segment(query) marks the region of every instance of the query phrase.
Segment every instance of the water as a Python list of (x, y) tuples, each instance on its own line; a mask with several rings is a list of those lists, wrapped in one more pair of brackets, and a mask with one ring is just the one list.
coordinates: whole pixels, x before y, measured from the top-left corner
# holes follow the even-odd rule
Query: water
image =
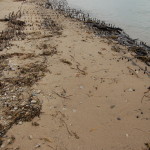
[(148, 43), (149, 46), (150, 44), (150, 0), (68, 0), (69, 5), (72, 7), (84, 10), (90, 13), (92, 17), (96, 17), (97, 18), (105, 21), (109, 23), (115, 24), (115, 25), (124, 29), (126, 33), (128, 33), (132, 38), (137, 39), (137, 38), (143, 41)]

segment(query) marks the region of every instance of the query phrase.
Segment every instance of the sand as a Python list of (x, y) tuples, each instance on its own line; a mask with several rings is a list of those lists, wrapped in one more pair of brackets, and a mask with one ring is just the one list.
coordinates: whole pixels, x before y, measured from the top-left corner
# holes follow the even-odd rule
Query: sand
[[(37, 98), (42, 102), (42, 108), (40, 117), (36, 117), (30, 122), (22, 122), (12, 127), (7, 133), (1, 149), (24, 150), (32, 150), (36, 149), (43, 150), (141, 150), (146, 148), (144, 144), (150, 142), (150, 102), (148, 97), (143, 97), (148, 90), (150, 79), (139, 67), (144, 68), (146, 65), (139, 60), (134, 60), (137, 65), (132, 62), (125, 59), (125, 56), (132, 58), (132, 54), (128, 53), (125, 47), (121, 47), (124, 51), (119, 53), (111, 50), (115, 43), (108, 40), (97, 37), (80, 22), (73, 19), (67, 18), (53, 10), (41, 8), (34, 3), (30, 3), (14, 2), (10, 0), (3, 0), (0, 4), (0, 18), (1, 18), (13, 11), (17, 11), (22, 5), (22, 9), (26, 14), (20, 19), (33, 26), (27, 28), (24, 32), (28, 35), (24, 40), (20, 40), (12, 41), (13, 45), (8, 50), (6, 49), (0, 52), (0, 55), (8, 53), (32, 53), (36, 55), (42, 54), (45, 50), (49, 51), (55, 48), (58, 52), (52, 56), (46, 56), (46, 63), (48, 71), (45, 76), (35, 83), (31, 88), (38, 91)], [(58, 25), (60, 34), (57, 31), (48, 33), (48, 30), (36, 26), (37, 22), (41, 23), (42, 15), (49, 15), (54, 22)], [(21, 61), (19, 57), (14, 57), (11, 61), (16, 64), (24, 66), (26, 62), (39, 61), (44, 58), (32, 58)], [(0, 22), (0, 32), (7, 27), (7, 23)], [(8, 138), (14, 136), (15, 140), (9, 145)], [(46, 48), (42, 48), (42, 44), (47, 45)]]

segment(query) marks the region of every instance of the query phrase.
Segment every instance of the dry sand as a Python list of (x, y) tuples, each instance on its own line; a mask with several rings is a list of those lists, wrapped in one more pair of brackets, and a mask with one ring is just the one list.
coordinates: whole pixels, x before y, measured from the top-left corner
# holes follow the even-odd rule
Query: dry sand
[[(20, 7), (25, 12), (21, 19), (32, 26), (26, 28), (25, 32), (28, 36), (24, 40), (18, 41), (12, 41), (13, 45), (8, 50), (6, 49), (0, 52), (0, 55), (8, 53), (33, 53), (36, 55), (42, 54), (44, 50), (49, 51), (55, 48), (58, 52), (52, 56), (46, 56), (46, 64), (49, 70), (43, 78), (32, 86), (33, 89), (38, 91), (37, 97), (42, 103), (42, 108), (40, 117), (36, 117), (30, 122), (24, 122), (14, 126), (7, 132), (4, 143), (1, 147), (2, 150), (32, 150), (36, 149), (43, 150), (139, 150), (146, 149), (144, 143), (150, 142), (150, 101), (149, 97), (142, 98), (150, 85), (150, 79), (143, 71), (139, 70), (139, 66), (144, 68), (145, 64), (135, 59), (137, 66), (131, 61), (122, 58), (126, 56), (132, 58), (131, 54), (127, 52), (125, 47), (121, 47), (125, 52), (118, 53), (112, 50), (114, 43), (106, 39), (102, 39), (94, 36), (82, 23), (70, 18), (66, 18), (53, 10), (44, 9), (34, 3), (13, 2), (10, 0), (4, 0), (0, 2), (0, 18), (1, 18), (13, 11), (17, 11)], [(42, 20), (42, 15), (50, 16), (53, 21), (58, 24), (61, 33), (53, 32), (49, 33), (45, 30), (36, 25), (38, 21), (40, 24)], [(40, 62), (42, 58), (31, 58), (21, 62), (20, 57), (15, 57), (10, 61), (18, 65), (23, 65), (27, 62), (35, 60)], [(7, 23), (0, 22), (0, 32), (7, 27)], [(10, 145), (8, 140), (13, 134), (15, 140)], [(46, 45), (43, 49), (42, 44)]]

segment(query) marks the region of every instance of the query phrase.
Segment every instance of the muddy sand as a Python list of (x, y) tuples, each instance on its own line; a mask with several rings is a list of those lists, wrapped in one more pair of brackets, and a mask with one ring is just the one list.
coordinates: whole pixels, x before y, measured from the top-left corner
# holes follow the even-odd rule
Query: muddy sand
[[(128, 52), (126, 48), (108, 39), (96, 37), (82, 22), (66, 17), (54, 10), (44, 8), (44, 1), (23, 1), (0, 0), (0, 19), (11, 18), (8, 21), (0, 20), (0, 27), (1, 40), (0, 47), (0, 112), (0, 144), (2, 150), (103, 150), (150, 150), (150, 88), (149, 67), (139, 60), (133, 58), (134, 53)], [(144, 71), (146, 67), (147, 72)]]

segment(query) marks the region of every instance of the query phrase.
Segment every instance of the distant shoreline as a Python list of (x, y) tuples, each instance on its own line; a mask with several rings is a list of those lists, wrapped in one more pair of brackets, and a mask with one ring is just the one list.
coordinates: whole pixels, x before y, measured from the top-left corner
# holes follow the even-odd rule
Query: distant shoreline
[[(73, 8), (84, 10), (85, 12), (89, 12), (93, 18), (95, 18), (103, 20), (108, 23), (114, 24), (120, 27), (126, 31), (133, 39), (139, 38), (140, 41), (143, 41), (150, 45), (150, 37), (148, 33), (150, 32), (149, 25), (150, 27), (150, 25), (148, 21), (149, 20), (147, 12), (148, 13), (149, 12), (148, 7), (145, 6), (147, 4), (147, 6), (150, 6), (150, 2), (143, 2), (139, 0), (137, 0), (136, 6), (130, 6), (129, 1), (130, 0), (124, 1), (122, 1), (116, 0), (116, 5), (112, 3), (115, 2), (115, 0), (111, 0), (110, 2), (104, 1), (106, 0), (102, 0), (96, 1), (98, 0), (93, 0), (93, 2), (90, 0), (86, 0), (88, 1), (81, 0), (81, 3), (79, 3), (79, 0), (76, 1), (72, 0), (68, 0), (69, 6), (70, 6)], [(139, 5), (139, 3), (144, 4), (141, 6), (138, 7), (140, 8), (135, 7)], [(136, 2), (134, 1), (136, 0), (131, 0), (131, 4), (133, 1)], [(125, 1), (125, 6), (123, 6), (123, 4)], [(145, 9), (144, 10), (144, 5), (145, 7)], [(130, 9), (133, 8), (133, 10)], [(117, 10), (115, 9), (118, 8)], [(97, 5), (96, 3), (97, 1)], [(144, 14), (145, 12), (145, 16)]]

